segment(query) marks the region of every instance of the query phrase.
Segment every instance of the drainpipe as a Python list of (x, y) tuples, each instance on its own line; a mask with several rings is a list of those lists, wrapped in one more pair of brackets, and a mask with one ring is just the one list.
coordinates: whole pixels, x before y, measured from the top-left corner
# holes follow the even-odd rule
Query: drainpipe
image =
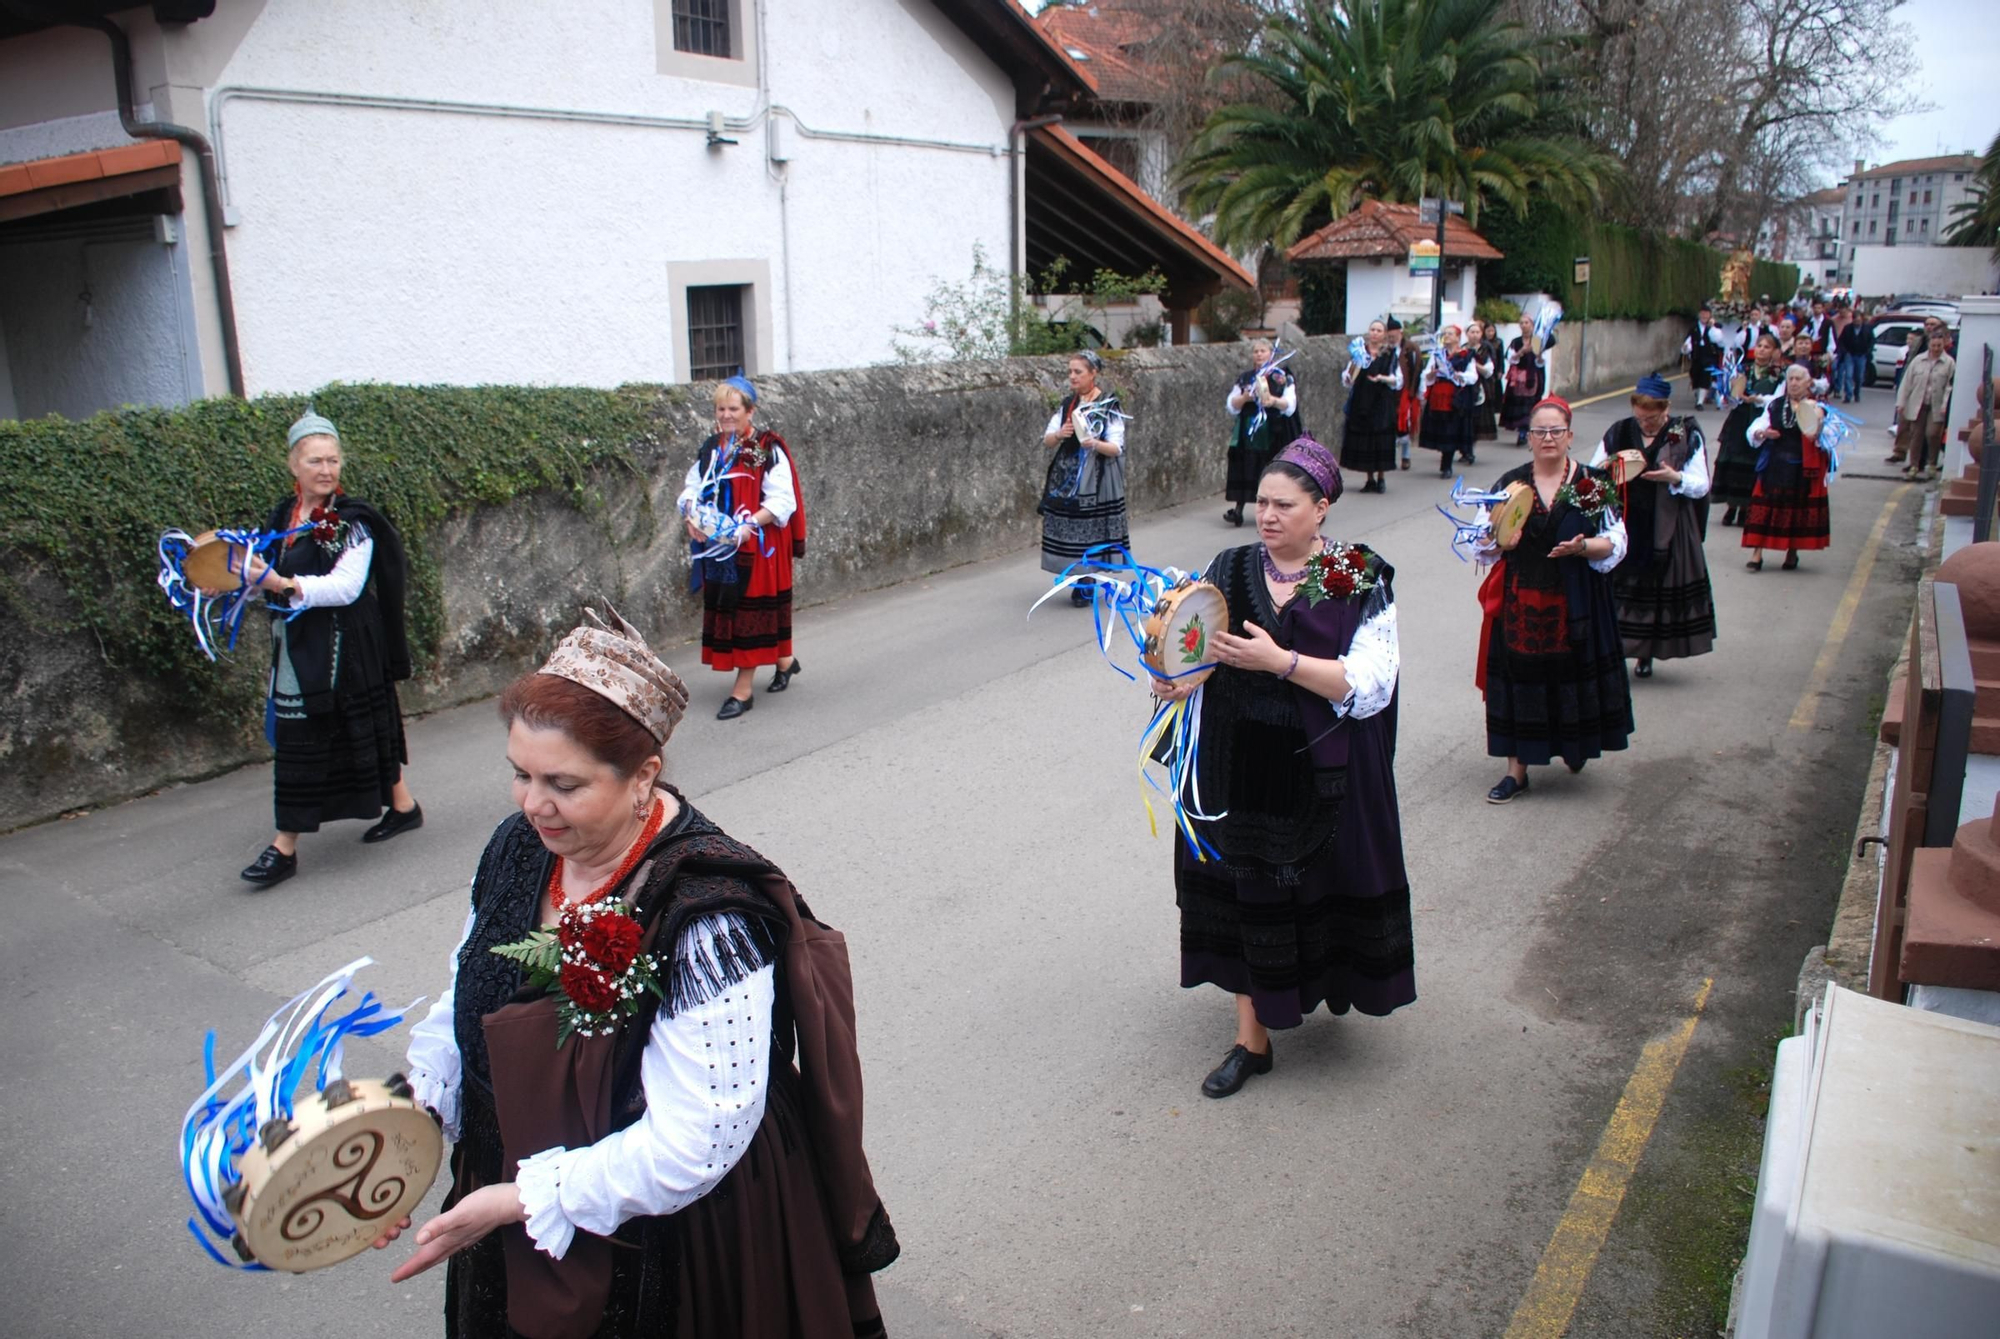
[(1023, 285), (1024, 208), (1021, 157), (1023, 136), (1030, 130), (1063, 122), (1062, 114), (1048, 114), (1014, 122), (1008, 134), (1010, 225), (1009, 271), (1010, 279), (1009, 308), (1011, 325), (1018, 329), (1020, 297)]
[(106, 18), (79, 24), (103, 33), (111, 42), (120, 122), (127, 134), (136, 139), (173, 139), (194, 153), (199, 164), (210, 248), (210, 262), (216, 294), (230, 394), (242, 398), (245, 390), (232, 292), (225, 247), (223, 209), (215, 156), (208, 140), (197, 131), (176, 123), (137, 121), (132, 93), (132, 59), (129, 39), (123, 29)]

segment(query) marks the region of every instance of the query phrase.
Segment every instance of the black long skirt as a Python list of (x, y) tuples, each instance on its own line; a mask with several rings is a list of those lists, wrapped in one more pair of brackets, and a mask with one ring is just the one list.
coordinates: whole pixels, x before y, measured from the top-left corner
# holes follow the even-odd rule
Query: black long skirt
[[(799, 1077), (789, 1064), (774, 1065), (764, 1118), (742, 1158), (714, 1190), (676, 1215), (630, 1220), (614, 1238), (627, 1248), (614, 1250), (611, 1290), (597, 1339), (863, 1339), (885, 1334), (867, 1276), (848, 1281), (837, 1257), (798, 1091)], [(507, 1279), (501, 1235), (496, 1231), (450, 1259), (446, 1283), (446, 1339), (519, 1339), (507, 1320)], [(482, 1138), (468, 1100), (467, 1139), (475, 1144), (456, 1156), (480, 1156), (489, 1175), (497, 1171), (498, 1152), (485, 1146), (498, 1129)]]
[(1613, 573), (1619, 632), (1626, 657), (1653, 659), (1687, 658), (1712, 651), (1716, 630), (1714, 602), (1693, 503), (1684, 503), (1681, 518), (1667, 552), (1644, 565), (1634, 563), (1630, 554)]
[(409, 756), (394, 682), (388, 676), (378, 628), (363, 619), (344, 629), (331, 710), (306, 713), (300, 700), (279, 688), (274, 695), (274, 818), (278, 831), (297, 833), (317, 832), (323, 823), (349, 819), (373, 820), (391, 805), (393, 789)]
[(1360, 422), (1353, 416), (1347, 420), (1340, 453), (1340, 464), (1346, 470), (1367, 473), (1379, 473), (1397, 469), (1397, 435), (1393, 422), (1378, 428)]
[(1729, 507), (1742, 507), (1750, 503), (1757, 481), (1757, 448), (1747, 440), (1749, 427), (1762, 414), (1761, 406), (1742, 402), (1731, 409), (1718, 433), (1718, 452), (1715, 462), (1710, 493), (1711, 500)]
[(1421, 448), (1439, 451), (1448, 461), (1451, 456), (1471, 448), (1475, 439), (1472, 413), (1457, 410), (1441, 411), (1426, 407), (1422, 412), (1418, 444)]
[(1526, 765), (1548, 765), (1558, 757), (1574, 768), (1609, 751), (1624, 750), (1634, 729), (1630, 691), (1610, 579), (1595, 575), (1587, 583), (1589, 609), (1582, 614), (1583, 636), (1572, 641), (1564, 630), (1572, 626), (1563, 596), (1523, 589), (1509, 591), (1487, 646), (1485, 695), (1489, 757), (1517, 758)]

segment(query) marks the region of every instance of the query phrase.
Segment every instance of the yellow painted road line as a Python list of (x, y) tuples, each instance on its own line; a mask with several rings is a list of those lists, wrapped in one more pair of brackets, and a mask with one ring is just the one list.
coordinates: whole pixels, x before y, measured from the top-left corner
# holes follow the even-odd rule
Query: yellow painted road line
[[(1588, 398), (1571, 402), (1572, 409), (1580, 408), (1609, 399), (1628, 396), (1636, 391), (1636, 384), (1605, 392)], [(1672, 381), (1686, 377), (1686, 373), (1665, 374), (1664, 380)]]
[(1872, 573), (1887, 526), (1898, 504), (1913, 485), (1906, 483), (1898, 486), (1891, 492), (1869, 534), (1831, 621), (1828, 634), (1810, 673), (1807, 684), (1790, 718), (1789, 727), (1793, 730), (1813, 729), (1819, 703), (1832, 676), (1840, 651), (1849, 632), (1860, 601)]
[(1655, 1126), (1672, 1083), (1693, 1036), (1712, 987), (1714, 978), (1703, 979), (1691, 1012), (1670, 1036), (1648, 1043), (1544, 1253), (1531, 1284), (1505, 1332), (1505, 1339), (1559, 1339), (1565, 1332), (1617, 1214), (1629, 1182)]

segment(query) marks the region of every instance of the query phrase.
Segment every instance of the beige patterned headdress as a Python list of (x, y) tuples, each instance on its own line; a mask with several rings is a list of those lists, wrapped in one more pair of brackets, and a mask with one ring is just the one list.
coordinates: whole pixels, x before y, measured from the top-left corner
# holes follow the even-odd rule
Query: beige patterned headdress
[(641, 634), (608, 605), (611, 621), (608, 625), (593, 609), (585, 608), (587, 617), (598, 626), (580, 626), (564, 637), (539, 672), (571, 680), (610, 700), (647, 729), (663, 746), (684, 715), (690, 697), (682, 679), (650, 650)]

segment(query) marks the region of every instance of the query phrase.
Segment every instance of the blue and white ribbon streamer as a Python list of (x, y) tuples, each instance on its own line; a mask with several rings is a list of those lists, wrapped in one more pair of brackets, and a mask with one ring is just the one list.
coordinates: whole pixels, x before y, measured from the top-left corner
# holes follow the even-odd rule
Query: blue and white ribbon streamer
[(733, 438), (720, 446), (696, 483), (695, 501), (684, 509), (684, 514), (709, 537), (705, 546), (698, 542), (693, 543), (693, 561), (698, 563), (735, 554), (747, 533), (758, 544), (761, 552), (768, 557), (772, 551), (763, 541), (763, 528), (753, 521), (754, 509), (738, 507), (731, 513), (724, 513), (719, 504), (723, 485), (727, 480), (751, 478), (750, 473), (736, 468), (739, 455), (738, 439)]
[[(1456, 479), (1449, 498), (1453, 511), (1438, 503), (1436, 510), (1454, 525), (1451, 549), (1464, 562), (1475, 561), (1481, 551), (1492, 546), (1493, 538), (1489, 509), (1507, 500), (1509, 495), (1504, 491), (1490, 492), (1468, 488), (1461, 476)], [(1454, 513), (1469, 508), (1478, 513), (1470, 520)]]
[(1556, 331), (1564, 316), (1564, 310), (1560, 302), (1548, 300), (1538, 309), (1533, 326), (1539, 348), (1545, 352), (1553, 345)]
[(297, 1088), (312, 1071), (315, 1093), (341, 1077), (346, 1038), (374, 1036), (396, 1026), (422, 1002), (421, 998), (399, 1010), (388, 1010), (368, 991), (345, 1015), (327, 1017), (333, 1006), (351, 993), (354, 976), (375, 961), (365, 956), (331, 974), (284, 1005), (267, 1020), (255, 1042), (219, 1073), (215, 1065), (215, 1031), (206, 1033), (203, 1058), (207, 1087), (185, 1114), (181, 1132), (181, 1158), (184, 1180), (198, 1214), (187, 1221), (192, 1236), (218, 1264), (246, 1270), (264, 1270), (261, 1264), (240, 1262), (232, 1251), (226, 1254), (209, 1237), (228, 1245), (237, 1231), (224, 1195), (240, 1179), (238, 1161), (253, 1146), (262, 1127), (273, 1119), (290, 1120)]
[(1367, 366), (1371, 361), (1368, 355), (1365, 335), (1356, 335), (1351, 338), (1348, 350), (1351, 363), (1357, 366)]
[[(315, 528), (309, 523), (287, 531), (274, 532), (251, 529), (222, 529), (213, 538), (229, 546), (231, 572), (239, 584), (232, 590), (211, 593), (189, 582), (183, 569), (188, 556), (197, 546), (193, 537), (180, 529), (167, 529), (159, 538), (157, 549), (160, 564), (157, 583), (175, 610), (190, 620), (201, 652), (212, 661), (218, 660), (218, 650), (234, 652), (244, 616), (255, 598), (262, 594), (249, 575), (249, 557), (260, 556), (291, 538)], [(295, 607), (284, 614), (288, 621), (305, 610)], [(237, 567), (237, 554), (242, 554), (241, 568)]]
[(1829, 479), (1838, 475), (1841, 467), (1841, 448), (1853, 440), (1860, 426), (1859, 421), (1838, 409), (1822, 403), (1824, 417), (1817, 444), (1828, 461), (1827, 475)]
[(1741, 349), (1732, 347), (1726, 350), (1722, 358), (1714, 386), (1718, 408), (1725, 408), (1735, 403), (1731, 390), (1734, 378), (1742, 372), (1743, 355)]
[[(1255, 371), (1250, 387), (1254, 392), (1262, 388), (1266, 377), (1294, 356), (1297, 350), (1289, 350), (1279, 353), (1278, 349), (1282, 347), (1282, 341), (1275, 341), (1273, 347), (1273, 356)], [(1266, 423), (1267, 415), (1261, 400), (1256, 400), (1256, 407), (1249, 424), (1249, 433), (1254, 434)]]
[[(1122, 627), (1136, 652), (1143, 653), (1145, 641), (1142, 625), (1162, 597), (1193, 575), (1189, 572), (1139, 564), (1122, 545), (1096, 545), (1054, 579), (1051, 589), (1033, 603), (1028, 615), (1057, 593), (1084, 584), (1091, 594), (1097, 644), (1108, 665), (1130, 680), (1137, 677), (1112, 658), (1110, 649), (1116, 630)], [(1176, 827), (1197, 860), (1220, 857), (1193, 825), (1227, 816), (1207, 814), (1199, 796), (1197, 764), (1204, 685), (1198, 685), (1185, 700), (1158, 703), (1140, 739), (1139, 771), (1146, 784), (1169, 800)], [(1164, 739), (1170, 749), (1166, 761), (1168, 784), (1164, 789), (1145, 769)], [(1214, 668), (1217, 662), (1209, 661), (1177, 673), (1160, 673), (1147, 667), (1147, 675), (1169, 682)], [(1158, 828), (1152, 803), (1142, 790), (1142, 798), (1155, 836)]]

